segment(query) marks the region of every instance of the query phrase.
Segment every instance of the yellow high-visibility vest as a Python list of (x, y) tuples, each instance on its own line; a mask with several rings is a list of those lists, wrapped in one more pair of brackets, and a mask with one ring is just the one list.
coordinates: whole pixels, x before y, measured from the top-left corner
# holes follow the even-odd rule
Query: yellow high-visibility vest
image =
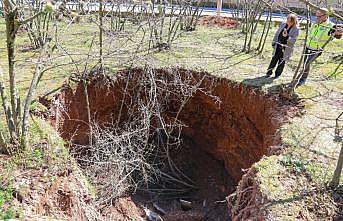
[(333, 23), (329, 21), (329, 18), (326, 22), (319, 24), (314, 24), (311, 29), (311, 30), (307, 39), (306, 46), (311, 49), (317, 50), (321, 50), (325, 44), (330, 39), (329, 32), (333, 27), (334, 25)]

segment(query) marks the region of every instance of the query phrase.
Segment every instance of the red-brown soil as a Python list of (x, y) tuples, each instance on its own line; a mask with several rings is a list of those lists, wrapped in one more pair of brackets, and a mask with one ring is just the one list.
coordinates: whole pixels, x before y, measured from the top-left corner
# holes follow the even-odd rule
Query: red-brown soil
[(42, 217), (53, 217), (62, 220), (88, 220), (89, 216), (88, 212), (94, 208), (92, 204), (91, 197), (81, 177), (80, 173), (69, 168), (66, 168), (65, 171), (54, 172), (49, 170), (47, 166), (40, 169), (18, 169), (15, 171), (13, 183), (13, 188), (17, 191), (15, 197), (14, 204), (20, 204), (19, 208), (22, 208), (22, 213), (25, 217), (25, 220), (46, 220)]
[(145, 214), (143, 210), (135, 204), (135, 202), (130, 198), (132, 197), (124, 197), (116, 200), (113, 207), (108, 208), (104, 211), (102, 213), (107, 220), (116, 220), (120, 221), (131, 220), (144, 220), (141, 218), (145, 217)]
[(210, 16), (204, 16), (206, 17), (202, 17), (199, 21), (199, 24), (207, 26), (212, 26), (227, 29), (235, 28), (237, 24), (237, 21), (234, 20), (226, 17)]
[[(191, 74), (198, 79), (204, 78), (202, 86), (207, 87), (212, 85), (211, 94), (220, 97), (219, 103), (214, 99), (200, 91), (196, 92), (185, 106), (179, 117), (180, 121), (185, 124), (182, 135), (189, 142), (179, 155), (188, 157), (174, 157), (175, 161), (181, 159), (178, 165), (190, 175), (200, 189), (191, 199), (195, 206), (196, 210), (185, 212), (176, 207), (172, 208), (171, 204), (164, 204), (170, 213), (166, 215), (167, 220), (182, 220), (180, 217), (189, 217), (183, 220), (216, 220), (212, 218), (217, 216), (218, 220), (226, 220), (226, 204), (220, 203), (229, 193), (233, 192), (235, 186), (241, 178), (243, 169), (247, 169), (264, 155), (268, 155), (268, 149), (272, 146), (280, 145), (280, 138), (277, 131), (286, 118), (288, 107), (282, 104), (276, 96), (267, 95), (260, 91), (241, 84), (238, 84), (226, 79), (220, 79), (207, 74), (178, 69), (185, 75)], [(79, 83), (75, 90), (67, 86), (62, 91), (53, 101), (50, 110), (49, 119), (64, 139), (73, 143), (84, 144), (88, 142), (88, 131), (86, 103), (83, 84)], [(135, 81), (145, 74), (143, 70), (137, 69), (132, 71), (126, 71), (116, 74), (116, 81), (107, 76), (93, 76), (88, 79), (89, 83), (87, 87), (92, 118), (101, 124), (108, 122), (117, 116), (123, 96), (123, 91), (125, 87), (125, 76), (130, 76), (129, 88), (134, 88)], [(155, 71), (168, 75), (173, 73), (169, 70), (160, 69)], [(170, 104), (167, 114), (173, 115), (173, 104)]]

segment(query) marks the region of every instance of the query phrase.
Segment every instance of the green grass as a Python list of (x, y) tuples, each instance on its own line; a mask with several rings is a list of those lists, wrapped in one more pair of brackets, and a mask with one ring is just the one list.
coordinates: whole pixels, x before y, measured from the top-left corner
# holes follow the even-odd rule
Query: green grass
[(28, 148), (24, 150), (20, 150), (14, 153), (10, 160), (5, 162), (5, 164), (1, 165), (4, 168), (5, 172), (1, 175), (0, 180), (9, 184), (13, 178), (13, 173), (17, 168), (24, 169), (39, 169), (44, 166), (49, 165), (59, 166), (63, 168), (67, 164), (69, 163), (69, 153), (65, 146), (65, 142), (51, 126), (46, 122), (42, 119), (34, 117), (36, 118), (31, 119), (30, 125), (31, 125), (29, 133), (28, 144), (29, 142)]
[[(244, 35), (238, 30), (225, 30), (217, 28), (211, 28), (200, 26), (195, 31), (182, 33), (172, 45), (171, 50), (147, 55), (140, 53), (155, 66), (160, 67), (174, 65), (205, 70), (216, 75), (226, 77), (238, 81), (243, 81), (247, 79), (252, 79), (251, 84), (259, 85), (258, 78), (254, 82), (254, 77), (264, 75), (272, 55), (271, 40), (276, 29), (275, 24), (268, 37), (265, 52), (260, 55), (242, 53), (241, 49), (244, 42)], [(45, 73), (39, 87), (38, 94), (44, 93), (61, 85), (65, 78), (77, 72), (75, 65), (69, 64), (71, 56), (76, 61), (80, 61), (78, 68), (82, 72), (86, 63), (85, 59), (92, 41), (94, 41), (93, 45), (98, 45), (97, 31), (96, 24), (87, 22), (85, 17), (80, 23), (67, 24), (62, 22), (57, 24), (59, 36), (59, 44), (60, 48), (56, 51), (53, 62), (55, 64), (63, 65)], [(127, 41), (127, 37), (116, 38), (105, 36), (104, 52), (112, 52), (113, 56), (105, 56), (105, 65), (114, 70), (124, 68), (134, 55), (133, 51), (137, 48), (137, 43), (142, 36), (142, 32), (135, 34), (135, 25), (128, 25), (124, 36), (131, 36), (132, 41)], [(21, 93), (27, 89), (34, 69), (35, 52), (19, 52), (22, 47), (29, 45), (29, 40), (25, 33), (20, 33), (17, 39), (18, 48), (17, 59), (17, 75)], [(337, 65), (331, 58), (343, 53), (343, 41), (335, 41), (330, 43), (323, 54), (313, 66), (310, 76), (313, 80), (320, 80), (331, 74)], [(297, 42), (294, 55), (285, 70), (283, 77), (271, 83), (273, 85), (289, 82), (293, 74), (293, 70), (297, 65), (302, 47), (304, 35), (303, 30)], [(4, 32), (5, 28), (3, 18), (0, 22), (0, 64), (4, 69), (6, 74), (7, 67), (6, 63), (5, 36)], [(98, 48), (94, 47), (90, 51), (93, 56), (87, 60), (89, 68), (96, 64), (98, 60), (95, 56), (98, 54)], [(341, 87), (342, 75), (338, 75), (335, 79), (328, 82), (330, 87)], [(254, 36), (252, 48), (256, 48), (260, 35)], [(315, 88), (319, 82), (309, 82), (310, 86)], [(139, 45), (142, 50), (147, 47), (147, 43)], [(257, 32), (261, 32), (262, 27), (258, 25)]]
[[(25, 173), (29, 174), (33, 172), (36, 176), (40, 176), (40, 182), (45, 182), (52, 181), (56, 178), (54, 174), (64, 170), (71, 165), (68, 151), (63, 140), (53, 128), (45, 121), (39, 118), (33, 118), (31, 124), (29, 135), (29, 146), (26, 150), (21, 150), (17, 152), (7, 160), (1, 160), (0, 166), (1, 170), (0, 179), (0, 220), (5, 220), (21, 216), (23, 215), (21, 211), (23, 210), (22, 206), (18, 201), (18, 199), (14, 199), (14, 193), (18, 194), (24, 198), (29, 198), (30, 190), (29, 183), (25, 182), (26, 178)], [(41, 171), (45, 171), (42, 175)], [(45, 167), (48, 170), (44, 170)]]
[[(256, 176), (262, 191), (272, 202), (267, 208), (276, 220), (293, 220), (297, 217), (303, 216), (312, 219), (320, 220), (333, 214), (326, 214), (322, 207), (316, 208), (316, 204), (323, 204), (332, 212), (332, 199), (330, 191), (321, 191), (330, 180), (334, 170), (339, 151), (340, 145), (333, 140), (335, 119), (342, 110), (341, 104), (343, 88), (343, 66), (336, 77), (328, 80), (324, 79), (334, 71), (338, 64), (334, 57), (343, 54), (343, 40), (337, 40), (330, 43), (323, 54), (314, 62), (306, 85), (298, 88), (296, 92), (302, 100), (304, 107), (304, 114), (295, 117), (279, 130), (284, 144), (287, 148), (281, 155), (266, 157), (255, 165), (258, 172)], [(257, 55), (253, 53), (247, 54), (241, 52), (244, 41), (244, 35), (238, 30), (227, 30), (199, 26), (195, 31), (182, 33), (174, 43), (169, 51), (158, 52), (148, 54), (138, 53), (156, 67), (177, 66), (207, 71), (212, 74), (259, 87), (266, 91), (276, 88), (281, 84), (285, 84), (290, 82), (299, 59), (304, 37), (304, 30), (299, 37), (291, 61), (287, 64), (283, 74), (278, 80), (272, 80), (263, 78), (272, 55), (271, 39), (277, 27), (274, 25), (268, 37), (264, 54)], [(82, 71), (87, 61), (89, 68), (96, 64), (98, 60), (95, 56), (85, 61), (92, 41), (97, 45), (97, 29), (95, 25), (84, 21), (80, 23), (71, 24), (59, 23), (61, 46), (56, 52), (54, 62), (63, 66), (51, 70), (45, 73), (37, 91), (38, 96), (62, 85), (66, 78), (77, 72), (77, 68), (69, 63), (71, 59), (60, 48), (64, 48), (74, 60), (80, 61), (78, 68)], [(47, 127), (45, 123), (36, 118), (31, 123), (30, 148), (11, 160), (5, 167), (7, 172), (2, 177), (11, 177), (11, 171), (15, 171), (18, 167), (25, 168), (38, 168), (47, 162), (54, 162), (62, 156), (62, 162), (68, 162), (68, 154), (63, 146), (63, 142), (51, 127)], [(127, 27), (126, 34), (134, 36), (132, 42), (123, 37), (111, 41), (110, 37), (105, 37), (105, 50), (115, 53), (110, 57), (105, 57), (105, 65), (114, 71), (123, 68), (134, 56), (133, 52), (138, 46), (133, 44), (142, 34), (132, 35), (135, 27)], [(23, 96), (29, 84), (34, 68), (35, 52), (24, 52), (17, 51), (17, 73), (19, 90)], [(7, 72), (4, 28), (4, 20), (0, 18), (0, 64)], [(17, 39), (18, 49), (29, 43), (27, 36), (22, 32)], [(34, 102), (30, 108), (37, 111), (42, 109)], [(91, 48), (91, 55), (97, 55), (99, 48)], [(255, 48), (260, 36), (255, 36), (252, 43)], [(42, 142), (46, 140), (50, 148), (42, 148)], [(140, 65), (145, 64), (141, 59), (134, 63)], [(6, 200), (6, 191), (2, 190)], [(5, 126), (0, 121), (0, 128)], [(143, 49), (148, 45), (142, 44)], [(257, 30), (261, 31), (260, 25)]]
[(0, 220), (8, 220), (12, 219), (16, 217), (18, 213), (18, 211), (16, 211), (10, 203), (11, 203), (13, 191), (11, 187), (10, 186), (6, 186), (4, 187), (0, 187)]

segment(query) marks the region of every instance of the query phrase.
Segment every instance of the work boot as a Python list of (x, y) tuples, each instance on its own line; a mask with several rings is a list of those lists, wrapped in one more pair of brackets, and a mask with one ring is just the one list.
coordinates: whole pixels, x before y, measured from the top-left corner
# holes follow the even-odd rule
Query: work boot
[(302, 86), (305, 82), (306, 81), (302, 79), (301, 78), (296, 86), (297, 87)]
[(272, 70), (268, 70), (267, 74), (266, 72), (266, 77), (270, 77), (273, 73), (272, 74)]

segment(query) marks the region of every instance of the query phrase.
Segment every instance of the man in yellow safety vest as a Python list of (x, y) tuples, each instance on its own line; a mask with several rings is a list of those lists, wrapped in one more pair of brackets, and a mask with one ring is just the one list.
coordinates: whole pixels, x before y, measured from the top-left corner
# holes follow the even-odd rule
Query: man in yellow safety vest
[(317, 20), (315, 24), (311, 28), (308, 35), (306, 42), (306, 48), (304, 58), (304, 63), (302, 73), (297, 86), (304, 84), (308, 76), (310, 69), (310, 65), (315, 59), (321, 55), (323, 51), (325, 46), (334, 38), (340, 39), (342, 35), (342, 31), (337, 28), (338, 26), (333, 23), (329, 20), (329, 12), (326, 8), (322, 8), (316, 11), (316, 16)]

